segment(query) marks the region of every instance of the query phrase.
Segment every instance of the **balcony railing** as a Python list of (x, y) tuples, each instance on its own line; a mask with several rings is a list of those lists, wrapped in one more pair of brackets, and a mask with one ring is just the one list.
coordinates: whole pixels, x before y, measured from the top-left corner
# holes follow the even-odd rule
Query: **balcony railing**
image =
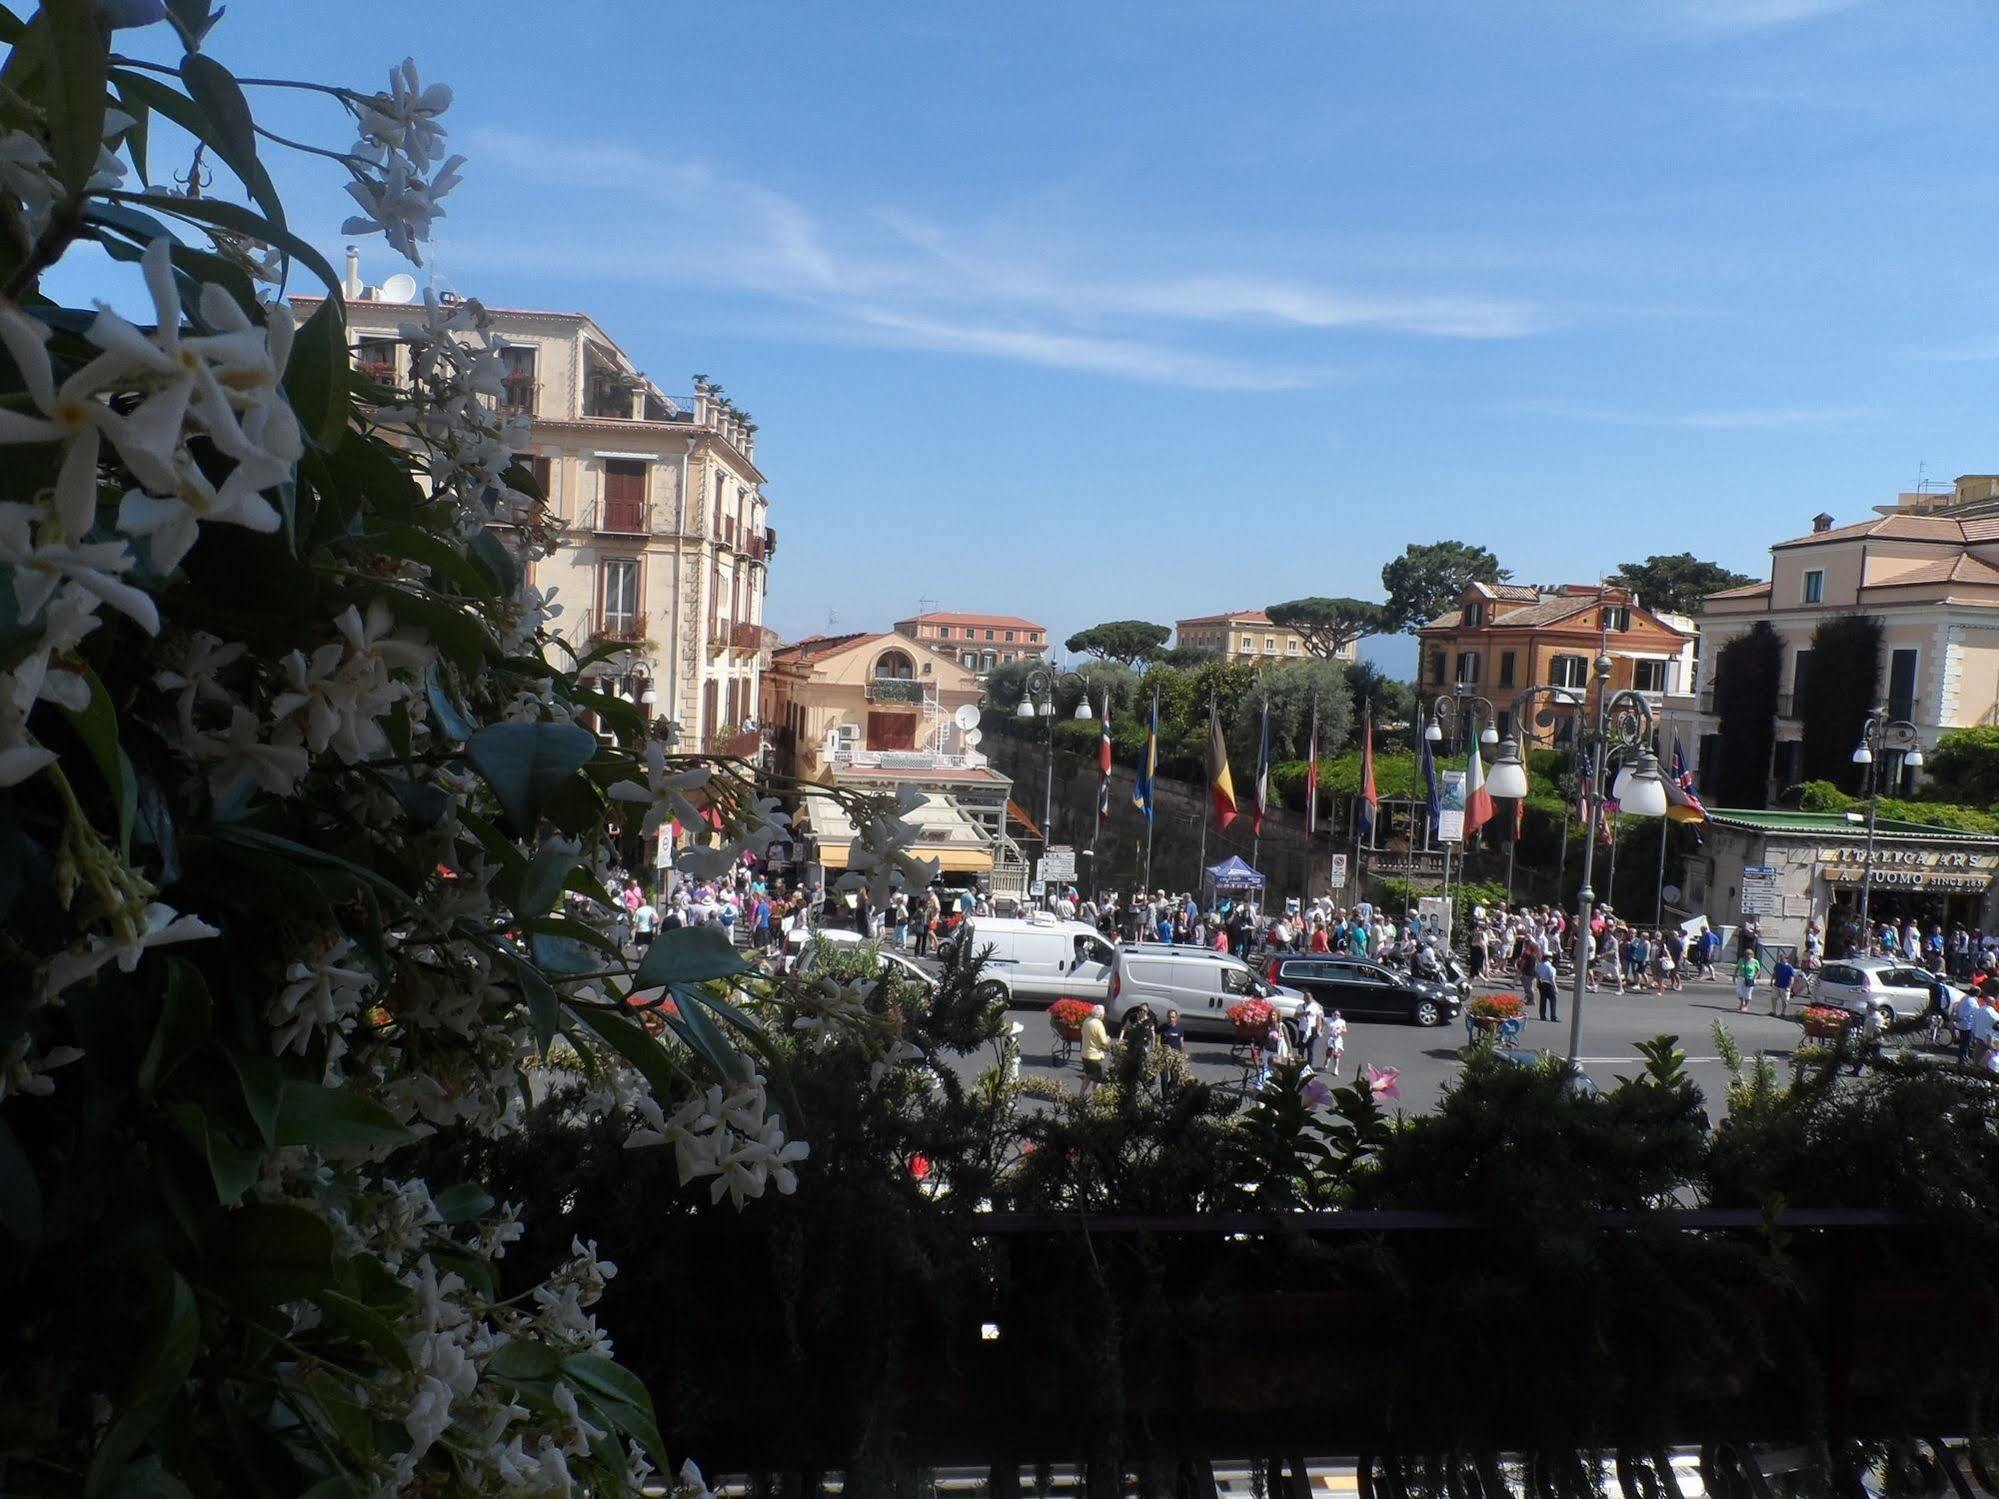
[(598, 499), (591, 508), (588, 528), (599, 533), (641, 535), (650, 533), (649, 506), (644, 500)]
[(767, 555), (767, 548), (765, 539), (762, 535), (752, 532), (747, 536), (745, 546), (748, 555), (752, 560), (763, 561)]
[(595, 640), (613, 642), (637, 642), (647, 639), (647, 617), (645, 613), (600, 611), (593, 621), (592, 636)]
[(498, 409), (503, 415), (522, 416), (533, 416), (537, 413), (539, 385), (530, 375), (509, 374), (503, 378), (503, 393), (498, 402)]
[(869, 702), (913, 704), (925, 701), (928, 684), (919, 679), (890, 677), (874, 677), (868, 685), (866, 695)]
[(738, 622), (730, 627), (730, 643), (733, 648), (753, 651), (761, 649), (763, 642), (763, 626), (750, 622)]
[(370, 359), (357, 359), (353, 367), (356, 373), (365, 379), (378, 384), (393, 386), (396, 382), (396, 371), (393, 361)]

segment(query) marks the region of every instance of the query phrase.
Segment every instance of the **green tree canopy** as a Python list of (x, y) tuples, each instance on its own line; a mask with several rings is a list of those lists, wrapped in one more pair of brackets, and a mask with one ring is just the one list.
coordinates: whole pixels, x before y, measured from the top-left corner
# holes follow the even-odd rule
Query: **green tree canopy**
[(1607, 581), (1632, 589), (1642, 605), (1653, 610), (1680, 613), (1696, 613), (1707, 594), (1757, 581), (1751, 577), (1683, 552), (1679, 554), (1649, 556), (1642, 562), (1624, 562)]
[(1414, 696), (1410, 685), (1388, 675), (1371, 661), (1357, 660), (1345, 666), (1348, 691), (1356, 722), (1367, 707), (1371, 705), (1377, 725), (1410, 722), (1414, 711)]
[(1130, 619), (1099, 623), (1070, 636), (1065, 643), (1067, 651), (1087, 654), (1131, 666), (1157, 659), (1171, 633), (1170, 627), (1141, 620)]
[(1801, 780), (1829, 781), (1849, 792), (1859, 791), (1863, 770), (1851, 758), (1867, 717), (1877, 703), (1882, 674), (1883, 628), (1880, 618), (1862, 614), (1839, 614), (1821, 621), (1814, 631), (1807, 654), (1800, 659), (1793, 712), (1801, 724)]
[(1409, 544), (1401, 555), (1383, 566), (1381, 577), (1387, 595), (1381, 630), (1411, 632), (1456, 603), (1470, 582), (1502, 582), (1512, 575), (1487, 548), (1456, 541), (1440, 541), (1428, 544)]
[(1999, 805), (1999, 726), (1981, 725), (1948, 731), (1926, 756), (1925, 770), (1930, 792), (1943, 799), (1982, 806)]
[(1382, 606), (1368, 601), (1352, 598), (1307, 597), (1269, 606), (1265, 612), (1274, 625), (1296, 631), (1312, 654), (1324, 658), (1335, 657), (1348, 645), (1367, 635), (1382, 633), (1387, 628)]

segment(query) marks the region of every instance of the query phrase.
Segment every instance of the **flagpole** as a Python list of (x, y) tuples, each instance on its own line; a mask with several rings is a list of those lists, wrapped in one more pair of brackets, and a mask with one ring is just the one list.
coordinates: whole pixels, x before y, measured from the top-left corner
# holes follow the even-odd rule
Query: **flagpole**
[(1312, 700), (1311, 727), (1308, 746), (1307, 791), (1305, 854), (1301, 887), (1301, 914), (1311, 898), (1312, 862), (1314, 856), (1317, 803), (1318, 709), (1316, 693)]
[(1671, 824), (1671, 819), (1663, 818), (1659, 822), (1659, 854), (1658, 854), (1654, 925), (1657, 927), (1663, 924), (1663, 889), (1666, 865), (1666, 846)]

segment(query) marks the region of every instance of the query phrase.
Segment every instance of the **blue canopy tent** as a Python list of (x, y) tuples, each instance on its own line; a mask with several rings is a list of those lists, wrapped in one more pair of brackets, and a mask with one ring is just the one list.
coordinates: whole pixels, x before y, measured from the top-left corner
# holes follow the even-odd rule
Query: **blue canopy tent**
[(1264, 875), (1237, 856), (1233, 855), (1204, 871), (1209, 894), (1204, 904), (1214, 908), (1225, 894), (1236, 896), (1254, 894), (1259, 911), (1261, 907), (1261, 896), (1267, 883)]

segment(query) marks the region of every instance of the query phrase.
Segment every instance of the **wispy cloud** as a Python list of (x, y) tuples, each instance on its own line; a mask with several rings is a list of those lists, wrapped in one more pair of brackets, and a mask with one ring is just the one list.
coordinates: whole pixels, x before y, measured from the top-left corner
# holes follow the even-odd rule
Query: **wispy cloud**
[(1862, 0), (1684, 0), (1678, 9), (1682, 19), (1700, 29), (1710, 31), (1748, 31), (1809, 21), (1852, 8)]
[[(569, 227), (540, 232), (529, 242), (454, 241), (454, 261), (473, 270), (508, 266), (714, 286), (763, 297), (796, 310), (819, 336), (933, 350), (1146, 382), (1205, 389), (1278, 390), (1322, 383), (1357, 345), (1329, 345), (1327, 335), (1482, 340), (1520, 338), (1544, 330), (1550, 320), (1532, 304), (1504, 298), (1387, 286), (1343, 287), (1282, 273), (1170, 264), (1146, 243), (1054, 248), (1045, 230), (999, 222), (951, 229), (902, 209), (821, 214), (781, 192), (700, 166), (665, 164), (622, 145), (546, 137), (490, 127), (469, 132), (472, 148), (502, 170), (565, 189)], [(1297, 348), (1270, 352), (1270, 341), (1287, 335)]]
[(1557, 400), (1531, 399), (1507, 403), (1502, 409), (1513, 413), (1588, 424), (1721, 431), (1777, 430), (1833, 426), (1866, 422), (1879, 415), (1874, 408), (1853, 406), (1788, 408), (1717, 408), (1686, 411), (1610, 408)]

